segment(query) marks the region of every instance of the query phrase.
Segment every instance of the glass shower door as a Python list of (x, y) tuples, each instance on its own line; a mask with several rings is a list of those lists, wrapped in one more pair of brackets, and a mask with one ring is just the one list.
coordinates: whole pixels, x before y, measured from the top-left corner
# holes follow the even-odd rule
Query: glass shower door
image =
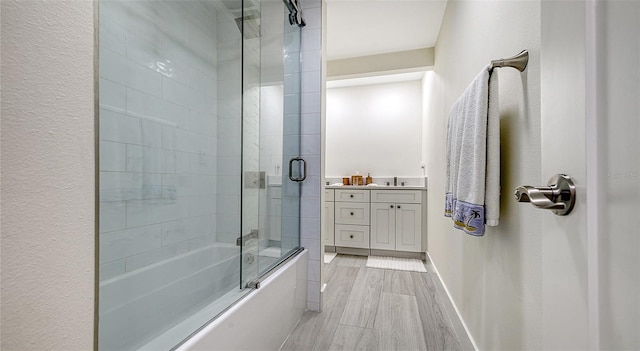
[(259, 272), (259, 243), (261, 232), (259, 225), (260, 204), (259, 200), (263, 187), (264, 177), (260, 169), (260, 79), (261, 63), (260, 59), (261, 45), (261, 1), (243, 1), (242, 20), (238, 25), (241, 29), (243, 38), (242, 43), (242, 135), (241, 206), (242, 210), (240, 238), (238, 242), (241, 250), (241, 275), (240, 288), (250, 288), (255, 287)]
[(240, 256), (236, 241), (241, 228), (241, 157), (242, 35), (236, 23), (242, 22), (242, 0), (164, 1), (100, 0), (99, 4), (99, 135), (100, 143), (99, 189), (99, 348), (103, 350), (170, 349), (236, 301), (251, 289), (240, 290)]
[[(100, 350), (171, 349), (218, 316), (253, 289), (262, 274), (299, 246), (299, 183), (289, 179), (289, 159), (300, 154), (300, 28), (289, 25), (284, 4), (278, 0), (241, 0), (165, 1), (99, 0), (99, 137), (100, 141), (99, 160), (99, 276), (98, 340)], [(293, 176), (301, 176), (301, 162), (294, 162)]]
[(285, 10), (283, 14), (284, 34), (284, 58), (283, 62), (284, 78), (284, 109), (283, 138), (284, 142), (283, 149), (283, 164), (285, 171), (282, 178), (283, 187), (282, 196), (283, 203), (282, 228), (282, 236), (281, 247), (284, 255), (300, 247), (300, 205), (301, 183), (306, 177), (306, 161), (300, 157), (302, 152), (301, 147), (301, 56), (301, 28), (289, 22), (289, 11)]
[[(260, 47), (259, 58), (260, 62), (259, 109), (259, 148), (260, 175), (264, 180), (262, 189), (258, 192), (258, 225), (259, 239), (257, 244), (258, 274), (263, 274), (300, 246), (299, 236), (300, 210), (300, 183), (289, 178), (290, 160), (300, 155), (300, 28), (290, 24), (288, 19), (289, 13), (281, 1), (262, 1), (260, 16)], [(303, 171), (302, 162), (293, 161), (292, 178), (300, 177)], [(245, 172), (245, 179), (251, 175), (255, 180), (258, 176)]]

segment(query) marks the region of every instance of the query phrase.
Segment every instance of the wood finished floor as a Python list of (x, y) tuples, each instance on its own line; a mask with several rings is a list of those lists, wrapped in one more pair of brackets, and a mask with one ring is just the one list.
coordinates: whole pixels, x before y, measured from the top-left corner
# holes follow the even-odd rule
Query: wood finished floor
[(324, 311), (320, 313), (311, 311), (307, 311), (280, 350), (284, 351), (331, 350), (370, 350), (374, 351), (409, 350), (462, 350), (461, 344), (456, 335), (441, 298), (437, 292), (432, 272), (423, 273), (366, 268), (366, 257), (339, 255), (326, 267), (327, 285), (324, 295)]

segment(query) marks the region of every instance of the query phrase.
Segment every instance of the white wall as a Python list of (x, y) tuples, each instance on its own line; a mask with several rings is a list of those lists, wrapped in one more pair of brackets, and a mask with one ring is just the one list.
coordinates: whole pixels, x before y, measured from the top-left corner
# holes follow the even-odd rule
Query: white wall
[(422, 176), (426, 176), (426, 164), (429, 152), (429, 144), (426, 139), (429, 137), (429, 132), (428, 128), (429, 124), (428, 120), (430, 115), (431, 106), (430, 99), (435, 93), (433, 89), (435, 85), (436, 74), (432, 70), (425, 72), (422, 81), (422, 127), (422, 133), (421, 137), (422, 143), (422, 154), (421, 158)]
[[(560, 218), (543, 213), (541, 231), (543, 252), (541, 257), (542, 275), (543, 342), (546, 349), (600, 349), (589, 346), (590, 342), (588, 301), (590, 293), (587, 282), (590, 264), (586, 249), (589, 244), (587, 221), (587, 194), (586, 149), (586, 124), (587, 100), (586, 95), (587, 33), (587, 2), (573, 1), (543, 1), (541, 5), (541, 63), (541, 123), (543, 127), (541, 137), (541, 174), (547, 177), (555, 173), (569, 174), (576, 185), (576, 206), (569, 216)], [(563, 138), (560, 131), (571, 129), (571, 138)]]
[(327, 136), (326, 153), (326, 177), (341, 177), (353, 175), (357, 171), (363, 174), (371, 173), (372, 177), (388, 177), (399, 176), (410, 177), (423, 176), (420, 166), (422, 159), (422, 85), (420, 80), (334, 88), (327, 89), (327, 106), (326, 129)]
[[(541, 257), (540, 212), (532, 211), (511, 199), (511, 191), (519, 184), (542, 184), (539, 168), (541, 156), (540, 127), (540, 1), (449, 1), (437, 43), (432, 91), (428, 113), (427, 138), (427, 173), (429, 184), (428, 242), (429, 252), (452, 298), (478, 347), (483, 350), (506, 349), (540, 349), (542, 345), (541, 285), (542, 281)], [(450, 219), (443, 216), (445, 179), (445, 142), (448, 114), (452, 105), (479, 71), (493, 59), (511, 56), (526, 48), (531, 54), (528, 68), (523, 74), (513, 69), (499, 69), (502, 168), (501, 175), (501, 219), (499, 227), (488, 227), (484, 237), (476, 238), (454, 229)]]
[[(559, 172), (569, 174), (576, 184), (576, 205), (571, 215), (561, 219), (545, 215), (542, 226), (543, 248), (543, 323), (544, 346), (548, 349), (582, 349), (629, 350), (640, 348), (640, 282), (638, 249), (640, 245), (639, 227), (640, 161), (637, 152), (640, 142), (637, 136), (640, 129), (640, 105), (637, 98), (640, 94), (640, 44), (638, 40), (629, 41), (628, 33), (636, 33), (640, 28), (640, 4), (636, 1), (608, 1), (586, 2), (544, 1), (542, 5), (542, 126), (542, 175)], [(562, 138), (564, 130), (571, 130), (571, 138)]]
[(95, 239), (94, 192), (94, 3), (90, 1), (2, 1), (2, 109), (2, 273), (1, 288), (2, 350), (89, 350), (93, 348)]
[(607, 108), (594, 117), (599, 123), (596, 128), (599, 138), (598, 146), (601, 158), (597, 166), (602, 194), (597, 211), (600, 215), (601, 230), (599, 235), (600, 243), (599, 249), (600, 297), (600, 348), (605, 349), (640, 349), (640, 334), (637, 329), (640, 324), (640, 256), (638, 252), (640, 245), (640, 172), (640, 137), (640, 103), (638, 99), (640, 92), (640, 40), (629, 41), (628, 33), (640, 33), (640, 1), (608, 1), (599, 4), (598, 20), (605, 19), (606, 25), (599, 28), (598, 48), (607, 48), (598, 52), (597, 63), (607, 62), (597, 66), (599, 77), (596, 86), (607, 91), (598, 96), (597, 106)]

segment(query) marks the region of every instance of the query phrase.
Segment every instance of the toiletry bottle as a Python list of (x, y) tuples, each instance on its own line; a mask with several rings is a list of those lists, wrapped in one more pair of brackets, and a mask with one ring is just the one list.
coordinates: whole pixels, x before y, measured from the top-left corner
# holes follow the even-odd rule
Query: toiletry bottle
[(372, 176), (371, 178), (370, 174), (369, 172), (366, 178), (366, 185), (368, 185), (372, 183)]
[(357, 171), (356, 170), (355, 175), (352, 175), (351, 180), (352, 185), (363, 185), (364, 181), (363, 176), (359, 174), (359, 171)]

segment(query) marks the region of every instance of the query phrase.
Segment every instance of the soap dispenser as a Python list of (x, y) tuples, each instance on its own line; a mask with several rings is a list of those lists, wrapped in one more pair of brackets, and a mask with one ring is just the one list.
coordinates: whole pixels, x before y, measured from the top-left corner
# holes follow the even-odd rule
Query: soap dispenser
[(366, 185), (368, 185), (372, 183), (373, 182), (372, 180), (372, 176), (371, 178), (370, 174), (369, 172), (366, 178)]

